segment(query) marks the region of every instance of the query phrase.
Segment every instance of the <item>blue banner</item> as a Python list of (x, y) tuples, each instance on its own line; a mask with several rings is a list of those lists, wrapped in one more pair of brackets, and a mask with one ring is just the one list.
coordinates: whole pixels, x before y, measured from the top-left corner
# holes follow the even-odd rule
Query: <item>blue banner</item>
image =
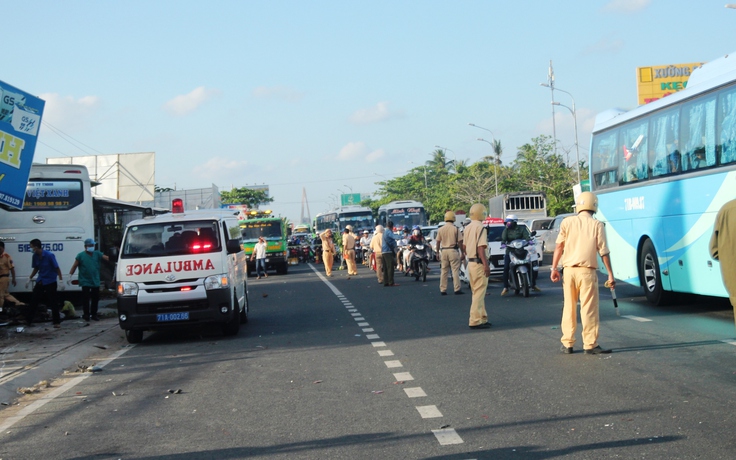
[(22, 209), (32, 163), (45, 103), (46, 102), (0, 80), (0, 203), (13, 208)]

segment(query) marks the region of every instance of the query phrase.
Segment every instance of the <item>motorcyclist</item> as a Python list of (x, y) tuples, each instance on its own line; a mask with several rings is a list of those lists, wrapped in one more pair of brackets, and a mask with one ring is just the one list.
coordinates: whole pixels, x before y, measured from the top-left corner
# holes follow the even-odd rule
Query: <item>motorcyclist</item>
[(402, 231), (401, 235), (398, 237), (397, 246), (399, 253), (397, 257), (397, 270), (404, 271), (405, 266), (404, 262), (406, 254), (406, 251), (404, 250), (408, 244), (408, 241), (410, 237), (410, 231), (408, 226), (404, 225)]
[[(523, 225), (521, 226), (518, 225), (518, 219), (516, 215), (510, 214), (504, 220), (506, 228), (502, 232), (501, 240), (502, 244), (506, 245), (512, 241), (517, 239), (530, 240), (531, 236), (527, 227)], [(510, 260), (509, 249), (507, 248), (505, 252), (504, 259), (503, 281), (504, 285), (501, 295), (505, 296), (508, 292), (510, 286), (509, 281)], [(532, 270), (532, 289), (538, 292), (542, 290), (536, 285), (537, 275), (537, 271)]]
[(411, 258), (411, 253), (417, 244), (427, 244), (419, 226), (415, 225), (412, 229), (412, 231), (407, 243), (409, 250), (405, 252), (405, 266), (409, 267), (416, 274), (416, 267), (408, 265)]
[(363, 230), (362, 236), (359, 243), (362, 251), (364, 252), (362, 259), (362, 264), (367, 266), (370, 259), (370, 244), (371, 238), (369, 230)]

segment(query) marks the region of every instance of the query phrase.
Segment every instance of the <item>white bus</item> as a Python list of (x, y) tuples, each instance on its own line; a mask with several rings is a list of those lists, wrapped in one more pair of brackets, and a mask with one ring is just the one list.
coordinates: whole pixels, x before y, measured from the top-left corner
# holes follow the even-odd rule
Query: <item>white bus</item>
[(423, 226), (427, 226), (427, 215), (424, 207), (421, 202), (409, 200), (404, 200), (400, 201), (394, 201), (379, 207), (377, 223), (386, 227), (388, 221), (392, 221), (394, 225), (393, 230), (398, 230), (406, 226), (410, 228), (416, 225)]
[[(5, 250), (13, 258), (18, 284), (9, 288), (12, 293), (31, 293), (32, 286), (26, 286), (31, 270), (32, 254), (30, 244), (31, 239), (40, 239), (44, 249), (54, 253), (66, 283), (69, 271), (77, 254), (84, 251), (84, 240), (92, 237), (98, 244), (98, 249), (107, 254), (114, 248), (119, 248), (125, 226), (130, 221), (153, 213), (152, 209), (121, 201), (91, 196), (90, 178), (85, 165), (58, 165), (32, 164), (22, 211), (0, 205), (0, 241), (5, 242)], [(111, 286), (115, 266), (103, 264), (101, 277), (107, 287)], [(72, 286), (66, 289), (80, 291), (75, 274), (72, 278)], [(117, 260), (116, 252), (111, 259)]]
[(342, 206), (327, 212), (318, 214), (315, 219), (316, 225), (316, 231), (320, 233), (329, 228), (335, 233), (340, 233), (347, 225), (351, 225), (355, 234), (365, 229), (372, 231), (374, 226), (374, 222), (371, 209), (368, 207), (355, 205), (349, 206)]

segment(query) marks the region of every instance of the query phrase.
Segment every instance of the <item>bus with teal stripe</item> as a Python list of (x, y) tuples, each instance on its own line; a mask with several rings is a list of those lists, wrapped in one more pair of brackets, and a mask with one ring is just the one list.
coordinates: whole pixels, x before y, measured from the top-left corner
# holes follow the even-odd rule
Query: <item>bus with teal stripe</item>
[(693, 71), (686, 89), (627, 112), (614, 110), (601, 113), (596, 118), (590, 148), (591, 190), (598, 196), (599, 208), (596, 217), (605, 223), (615, 279), (643, 287), (647, 300), (656, 305), (668, 304), (678, 293), (728, 297), (720, 272), (719, 262), (710, 258), (709, 245), (717, 212), (727, 202), (736, 198), (736, 53), (712, 61)]

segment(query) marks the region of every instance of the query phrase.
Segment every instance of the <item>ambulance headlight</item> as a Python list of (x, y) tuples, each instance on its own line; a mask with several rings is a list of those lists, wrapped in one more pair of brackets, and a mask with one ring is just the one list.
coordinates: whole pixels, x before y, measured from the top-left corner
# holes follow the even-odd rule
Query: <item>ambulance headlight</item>
[(214, 275), (210, 276), (205, 279), (204, 284), (206, 290), (219, 289), (227, 288), (229, 285), (229, 277), (225, 274), (221, 274), (219, 275)]
[(138, 287), (137, 283), (131, 282), (119, 282), (117, 286), (117, 291), (119, 296), (137, 296), (138, 292)]

